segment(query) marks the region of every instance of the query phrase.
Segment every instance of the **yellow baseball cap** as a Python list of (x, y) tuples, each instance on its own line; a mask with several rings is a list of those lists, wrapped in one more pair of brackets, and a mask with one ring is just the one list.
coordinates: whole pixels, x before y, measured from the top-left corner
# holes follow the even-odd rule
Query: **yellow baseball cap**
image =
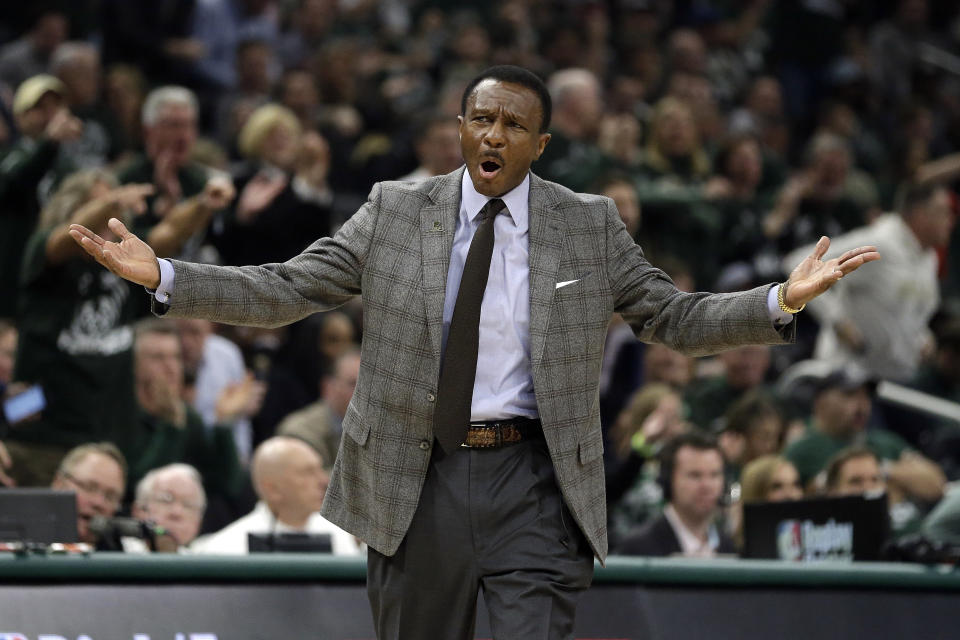
[(20, 84), (14, 96), (13, 105), (13, 113), (18, 116), (35, 106), (42, 96), (49, 92), (53, 92), (61, 96), (65, 94), (66, 89), (63, 83), (57, 78), (48, 74), (40, 74), (29, 78)]

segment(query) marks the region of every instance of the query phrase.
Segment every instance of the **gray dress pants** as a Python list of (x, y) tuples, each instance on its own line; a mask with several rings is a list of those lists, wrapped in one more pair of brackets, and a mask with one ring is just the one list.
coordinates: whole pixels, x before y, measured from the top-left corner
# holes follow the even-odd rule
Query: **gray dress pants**
[(545, 443), (541, 438), (493, 449), (461, 449), (447, 455), (435, 443), (430, 465), (414, 519), (397, 553), (390, 558), (370, 549), (368, 556), (368, 591), (378, 640), (467, 640), (473, 638), (478, 590), (482, 588), (494, 640), (564, 640), (572, 638), (576, 604), (580, 595), (589, 587), (593, 574), (593, 555), (585, 539), (562, 500)]

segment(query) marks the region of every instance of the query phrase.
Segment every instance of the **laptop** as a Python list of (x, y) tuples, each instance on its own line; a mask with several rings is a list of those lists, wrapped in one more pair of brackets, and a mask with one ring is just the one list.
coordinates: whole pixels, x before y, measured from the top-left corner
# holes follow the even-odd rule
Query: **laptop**
[(314, 534), (290, 532), (291, 533), (248, 533), (248, 552), (309, 552), (332, 553), (332, 540), (330, 534)]
[(743, 523), (744, 537), (743, 558), (778, 559), (803, 562), (880, 560), (884, 542), (889, 538), (890, 526), (886, 494), (868, 496), (820, 497), (797, 501), (748, 503), (744, 505)]
[(0, 490), (0, 542), (25, 542), (45, 544), (54, 543), (70, 543), (78, 541), (76, 497), (74, 492), (54, 490), (47, 488), (15, 488)]

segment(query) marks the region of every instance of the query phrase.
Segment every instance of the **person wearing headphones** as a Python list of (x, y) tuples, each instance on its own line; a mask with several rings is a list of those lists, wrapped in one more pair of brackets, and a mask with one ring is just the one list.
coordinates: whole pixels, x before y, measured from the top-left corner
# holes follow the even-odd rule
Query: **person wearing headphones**
[(707, 435), (691, 431), (677, 436), (666, 444), (661, 453), (660, 483), (667, 504), (662, 515), (646, 523), (635, 533), (626, 537), (617, 551), (622, 555), (704, 557), (713, 557), (719, 554), (735, 553), (735, 543), (716, 522), (724, 492), (723, 455), (715, 439)]

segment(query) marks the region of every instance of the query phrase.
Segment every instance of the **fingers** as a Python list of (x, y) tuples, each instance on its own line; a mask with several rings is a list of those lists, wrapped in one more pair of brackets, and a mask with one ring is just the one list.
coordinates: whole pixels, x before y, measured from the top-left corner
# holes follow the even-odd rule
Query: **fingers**
[(100, 236), (84, 226), (77, 224), (70, 224), (69, 231), (70, 235), (79, 243), (82, 238), (88, 238), (93, 244), (101, 246), (104, 245), (106, 241)]
[(116, 218), (111, 218), (108, 222), (108, 227), (119, 237), (123, 240), (131, 239), (137, 237), (133, 234), (132, 234), (120, 220)]
[(852, 272), (867, 262), (878, 260), (881, 258), (880, 253), (872, 246), (865, 246), (856, 248), (845, 253), (837, 259), (837, 267), (844, 275)]
[(103, 265), (107, 266), (104, 260), (104, 248), (106, 241), (98, 235), (86, 228), (80, 225), (72, 224), (69, 230), (70, 236), (90, 255), (98, 262)]
[(829, 248), (830, 244), (830, 239), (826, 236), (822, 236), (816, 245), (811, 255), (817, 260), (821, 260)]

